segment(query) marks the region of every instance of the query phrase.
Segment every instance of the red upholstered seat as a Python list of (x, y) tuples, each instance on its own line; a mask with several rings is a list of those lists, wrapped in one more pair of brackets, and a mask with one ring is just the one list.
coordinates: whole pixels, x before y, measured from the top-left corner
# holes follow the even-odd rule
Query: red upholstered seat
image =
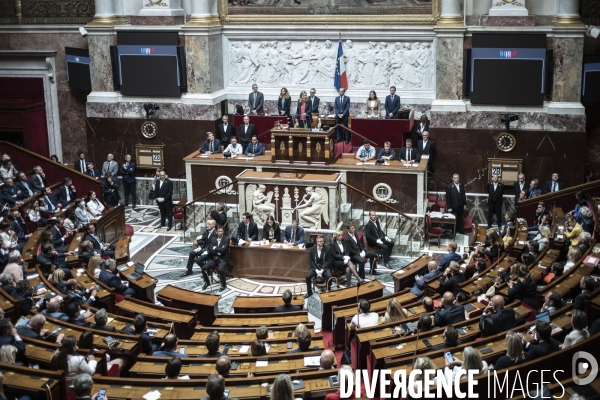
[(555, 274), (553, 273), (549, 273), (543, 277), (543, 281), (545, 285), (548, 285), (552, 280), (555, 276)]
[(125, 226), (125, 234), (128, 236), (133, 236), (134, 234), (134, 229), (131, 225), (127, 224)]
[(441, 235), (443, 233), (443, 229), (440, 227), (432, 227), (429, 229), (429, 233), (431, 234), (435, 234), (435, 235), (439, 234)]
[(428, 201), (431, 202), (436, 203), (437, 201), (437, 195), (435, 194), (428, 194), (427, 197)]
[(446, 212), (447, 210), (446, 204), (447, 206), (447, 204), (445, 200), (437, 200), (436, 205), (441, 208), (443, 208)]
[(463, 224), (465, 233), (471, 233), (473, 230), (473, 220), (472, 218), (464, 217), (463, 220)]
[(431, 217), (428, 215), (426, 215), (427, 231), (428, 235), (431, 236), (437, 236), (438, 242), (438, 246), (441, 246), (441, 240), (440, 238), (444, 230), (440, 227), (433, 227), (432, 224)]
[(31, 233), (38, 229), (39, 226), (38, 222), (36, 222), (26, 221), (26, 225), (28, 230), (28, 233)]
[(115, 294), (115, 303), (118, 303), (124, 300), (125, 300), (124, 296), (123, 296), (119, 294)]

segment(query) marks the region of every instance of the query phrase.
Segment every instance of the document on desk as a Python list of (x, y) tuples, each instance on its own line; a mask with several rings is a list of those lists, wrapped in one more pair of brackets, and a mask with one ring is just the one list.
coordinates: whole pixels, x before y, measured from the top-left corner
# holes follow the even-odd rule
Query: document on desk
[(455, 219), (456, 217), (456, 216), (450, 213), (445, 213), (442, 218), (447, 219)]
[(304, 357), (304, 366), (307, 367), (316, 367), (320, 366), (320, 356), (306, 356), (308, 357)]
[(209, 155), (207, 154), (201, 154), (201, 156), (199, 157), (204, 158), (209, 158)]
[(268, 366), (268, 360), (266, 359), (260, 359), (256, 361), (256, 367), (264, 367)]
[(240, 346), (239, 351), (240, 355), (242, 353), (248, 353), (248, 351), (250, 347), (249, 345), (242, 345), (243, 346)]
[(173, 206), (174, 205), (177, 205), (181, 202), (179, 201), (172, 201)]
[(243, 239), (239, 239), (238, 241), (238, 245), (241, 246), (245, 244), (246, 243)]
[(260, 246), (260, 242), (258, 241), (251, 241), (250, 245), (251, 247), (255, 247)]
[(273, 244), (272, 244), (271, 248), (273, 249), (277, 249), (281, 248), (282, 245), (280, 244), (275, 243)]
[(146, 400), (156, 400), (161, 398), (161, 394), (158, 390), (154, 390), (154, 391), (149, 392), (142, 397)]
[(432, 213), (431, 211), (429, 215), (430, 217), (431, 218), (441, 218), (443, 217), (443, 213), (439, 212), (432, 211)]

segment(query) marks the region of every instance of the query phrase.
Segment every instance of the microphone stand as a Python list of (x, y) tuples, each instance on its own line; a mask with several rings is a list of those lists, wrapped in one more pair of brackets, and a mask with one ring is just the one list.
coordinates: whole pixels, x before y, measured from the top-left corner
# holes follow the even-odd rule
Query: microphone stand
[(357, 318), (357, 329), (360, 328), (360, 309), (359, 298), (359, 294), (360, 282), (357, 282), (357, 287), (356, 285), (357, 290), (356, 295), (358, 309)]
[(418, 326), (417, 329), (417, 338), (415, 348), (413, 355), (412, 361), (412, 365), (414, 365), (415, 358), (418, 350), (419, 340), (420, 334), (420, 330)]

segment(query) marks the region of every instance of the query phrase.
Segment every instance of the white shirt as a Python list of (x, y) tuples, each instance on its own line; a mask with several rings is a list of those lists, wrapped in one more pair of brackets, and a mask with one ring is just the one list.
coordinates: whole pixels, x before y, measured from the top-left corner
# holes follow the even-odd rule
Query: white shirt
[(460, 191), (459, 184), (455, 184), (455, 186), (458, 192), (460, 193)]
[(64, 186), (66, 187), (66, 198), (69, 203), (71, 201), (70, 196), (70, 191), (69, 187)]
[(242, 144), (236, 143), (235, 146), (230, 143), (227, 147), (224, 152), (229, 152), (233, 155), (239, 155), (243, 153), (243, 149), (241, 145)]
[(423, 150), (424, 150), (428, 141), (429, 140), (423, 140), (422, 144), (423, 146)]
[(339, 242), (337, 243), (339, 248), (340, 248), (341, 252), (344, 253), (344, 248), (342, 242)]
[(356, 329), (356, 327), (360, 325), (360, 328), (366, 328), (370, 327), (377, 326), (379, 322), (379, 317), (377, 313), (373, 312), (369, 312), (368, 314), (360, 313), (360, 319), (358, 314), (353, 317), (351, 321), (351, 328)]

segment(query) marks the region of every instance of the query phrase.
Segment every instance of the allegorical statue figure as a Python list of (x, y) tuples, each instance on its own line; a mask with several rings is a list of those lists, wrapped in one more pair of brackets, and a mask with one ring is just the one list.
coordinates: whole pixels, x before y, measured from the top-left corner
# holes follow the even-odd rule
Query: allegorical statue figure
[(247, 209), (253, 216), (255, 222), (259, 225), (264, 225), (268, 217), (274, 213), (276, 205), (271, 202), (273, 195), (272, 191), (265, 194), (266, 187), (262, 185), (249, 184), (246, 190), (246, 199)]
[(298, 217), (300, 224), (303, 228), (314, 229), (321, 229), (321, 215), (327, 224), (329, 224), (328, 207), (328, 194), (325, 188), (318, 188), (314, 189), (311, 187), (306, 187), (306, 193), (298, 206), (294, 209), (299, 212)]

